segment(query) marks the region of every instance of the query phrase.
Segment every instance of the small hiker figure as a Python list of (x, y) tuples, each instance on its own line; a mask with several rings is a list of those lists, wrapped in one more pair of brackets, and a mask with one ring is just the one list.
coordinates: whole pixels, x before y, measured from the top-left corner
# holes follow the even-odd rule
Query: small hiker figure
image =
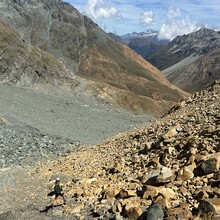
[(51, 206), (54, 206), (57, 200), (57, 199), (59, 196), (62, 197), (63, 201), (64, 201), (64, 205), (66, 205), (66, 200), (64, 196), (63, 188), (63, 184), (60, 182), (60, 178), (56, 178), (56, 179), (52, 188), (53, 190), (52, 192), (48, 193), (48, 196), (51, 196), (55, 195), (55, 197), (52, 202)]

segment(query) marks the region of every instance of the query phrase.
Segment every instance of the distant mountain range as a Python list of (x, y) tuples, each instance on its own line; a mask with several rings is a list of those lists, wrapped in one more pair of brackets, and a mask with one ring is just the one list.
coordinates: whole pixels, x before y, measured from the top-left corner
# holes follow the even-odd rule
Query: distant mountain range
[(115, 41), (107, 34), (103, 31), (89, 18), (80, 14), (73, 6), (60, 0), (32, 0), (26, 1), (2, 0), (0, 10), (0, 32), (1, 40), (0, 44), (1, 58), (0, 60), (1, 72), (0, 78), (1, 82), (10, 82), (18, 85), (35, 86), (39, 84), (48, 85), (65, 88), (73, 92), (79, 92), (83, 94), (89, 93), (97, 98), (107, 100), (121, 107), (138, 112), (146, 112), (154, 114), (161, 114), (167, 110), (175, 102), (188, 95), (188, 94), (173, 85), (162, 75), (160, 71), (128, 47)]
[(204, 28), (190, 34), (177, 37), (167, 44), (159, 46), (153, 53), (149, 55), (146, 59), (161, 70), (162, 70), (165, 76), (173, 83), (186, 91), (191, 92), (195, 92), (205, 88), (214, 81), (220, 79), (220, 32)]
[(140, 33), (135, 32), (126, 34), (121, 36), (121, 37), (125, 43), (129, 44), (130, 41), (136, 38), (141, 39), (146, 38), (144, 39), (148, 38), (147, 39), (157, 40), (157, 37), (159, 33), (158, 31), (150, 29), (149, 29), (144, 32), (138, 32)]
[(157, 31), (149, 30), (145, 32), (128, 34), (121, 36), (120, 38), (114, 37), (114, 39), (119, 40), (128, 46), (147, 60), (163, 72), (163, 73), (172, 83), (186, 91), (191, 92), (196, 92), (205, 88), (214, 81), (220, 79), (220, 42), (220, 32), (204, 28), (187, 35), (178, 36), (170, 42), (168, 41), (159, 41), (157, 37), (158, 33)]
[(144, 58), (148, 56), (152, 53), (157, 49), (159, 45), (162, 45), (168, 43), (168, 41), (166, 40), (162, 40), (158, 39), (158, 36), (159, 32), (155, 30), (150, 29), (145, 32), (141, 32), (139, 33), (135, 32), (127, 34), (120, 36), (110, 33), (109, 34), (112, 38), (121, 43), (125, 44), (130, 48), (140, 55)]

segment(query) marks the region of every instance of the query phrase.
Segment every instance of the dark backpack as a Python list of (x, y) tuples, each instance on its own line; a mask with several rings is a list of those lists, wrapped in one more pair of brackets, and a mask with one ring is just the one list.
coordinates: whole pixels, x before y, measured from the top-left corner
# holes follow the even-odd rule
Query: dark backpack
[(57, 185), (56, 183), (54, 187), (54, 192), (57, 194), (61, 194), (62, 190), (62, 186), (59, 184)]

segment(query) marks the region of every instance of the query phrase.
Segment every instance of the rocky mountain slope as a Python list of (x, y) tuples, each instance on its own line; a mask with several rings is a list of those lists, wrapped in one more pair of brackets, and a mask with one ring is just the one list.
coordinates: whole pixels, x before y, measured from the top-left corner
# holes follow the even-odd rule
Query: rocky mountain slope
[(26, 159), (22, 156), (25, 152), (29, 158), (42, 154), (50, 158), (53, 154), (65, 152), (71, 143), (86, 144), (98, 144), (104, 139), (120, 132), (133, 129), (142, 126), (150, 120), (154, 120), (154, 116), (142, 115), (136, 115), (124, 110), (115, 108), (115, 106), (105, 102), (101, 102), (90, 96), (83, 96), (80, 94), (69, 94), (69, 92), (60, 91), (54, 88), (52, 91), (45, 92), (45, 87), (40, 87), (32, 89), (28, 88), (21, 88), (17, 86), (0, 84), (0, 123), (0, 147), (1, 145), (0, 168), (13, 164), (10, 161), (12, 160), (14, 164), (20, 164), (22, 159)]
[(70, 83), (73, 85), (77, 85), (78, 84), (77, 80), (73, 77), (71, 72), (65, 67), (65, 65), (52, 55), (42, 50), (37, 47), (27, 43), (20, 37), (18, 33), (9, 28), (10, 27), (0, 20), (0, 30), (1, 42), (0, 46), (1, 52), (1, 73), (0, 78), (1, 82), (11, 82), (18, 85), (26, 85), (38, 83), (49, 83), (53, 85), (58, 86), (57, 84), (60, 83), (68, 78)]
[[(0, 204), (1, 212), (0, 218), (11, 219), (19, 214), (23, 216), (35, 216), (35, 219), (150, 219), (181, 219), (188, 220), (219, 219), (220, 213), (219, 205), (220, 199), (219, 187), (220, 179), (219, 173), (220, 121), (220, 82), (215, 82), (212, 86), (180, 102), (169, 111), (165, 116), (141, 129), (123, 133), (108, 139), (96, 146), (81, 148), (76, 152), (65, 155), (53, 162), (48, 162), (45, 167), (43, 163), (37, 168), (29, 171), (26, 175), (27, 182), (32, 184), (23, 186), (21, 180), (17, 179), (15, 186), (5, 187), (5, 192), (1, 194), (1, 198), (5, 198), (4, 203)], [(68, 200), (67, 205), (63, 207), (59, 206), (45, 210), (42, 204), (46, 206), (49, 201), (46, 197), (47, 187), (45, 182), (43, 185), (43, 179), (53, 179), (59, 175), (65, 185), (65, 194)], [(17, 194), (13, 191), (18, 186), (18, 192), (25, 187), (26, 191), (33, 190), (28, 199), (23, 196), (18, 209), (10, 210), (17, 203), (12, 200)]]
[(220, 33), (213, 30), (203, 28), (196, 32), (190, 34), (177, 37), (168, 44), (159, 47), (153, 54), (149, 55), (146, 59), (161, 70), (163, 70), (164, 75), (173, 83), (184, 90), (189, 92), (193, 92), (198, 91), (206, 87), (211, 83), (216, 80), (220, 78), (219, 56), (220, 40)]
[(1, 66), (2, 70), (1, 79), (2, 82), (12, 82), (18, 85), (51, 84), (57, 87), (61, 87), (72, 91), (75, 90), (88, 93), (88, 92), (101, 99), (105, 99), (121, 107), (138, 112), (147, 112), (153, 114), (161, 114), (167, 110), (173, 103), (187, 95), (187, 94), (171, 84), (160, 72), (160, 71), (135, 53), (126, 46), (118, 43), (111, 38), (103, 31), (90, 19), (81, 15), (73, 6), (60, 0), (33, 0), (27, 1), (3, 0), (1, 3), (0, 13), (1, 25), (1, 49), (2, 53)]
[[(220, 83), (214, 83), (211, 87), (194, 95), (187, 99), (182, 101), (172, 109), (166, 116), (142, 129), (131, 132), (121, 134), (105, 141), (101, 144), (73, 155), (68, 155), (49, 165), (44, 171), (48, 177), (55, 173), (62, 173), (72, 178), (72, 182), (67, 187), (67, 195), (71, 195), (78, 202), (68, 209), (69, 212), (73, 211), (76, 216), (81, 216), (84, 211), (90, 207), (91, 215), (104, 219), (109, 219), (115, 216), (119, 216), (130, 219), (144, 219), (148, 216), (151, 205), (157, 204), (156, 210), (153, 214), (157, 215), (158, 211), (165, 219), (218, 219), (220, 214), (219, 205), (220, 200), (219, 187), (220, 178), (219, 175), (220, 119)], [(158, 219), (153, 217), (149, 219)]]
[(50, 164), (45, 170), (45, 175), (50, 176), (55, 173), (62, 173), (72, 178), (72, 182), (67, 186), (67, 195), (71, 195), (78, 202), (68, 209), (69, 212), (73, 211), (76, 216), (81, 216), (84, 210), (90, 207), (91, 215), (104, 219), (109, 219), (115, 216), (122, 216), (129, 219), (146, 219), (146, 215), (149, 215), (149, 207), (154, 204), (157, 204), (157, 212), (162, 207), (164, 219), (208, 219), (218, 219), (220, 214), (219, 207), (220, 196), (219, 191), (219, 165), (220, 129), (220, 84), (216, 83), (207, 89), (187, 99), (182, 101), (172, 109), (166, 116), (142, 129), (131, 132), (121, 134), (105, 141), (99, 145), (76, 154), (68, 155), (55, 162)]

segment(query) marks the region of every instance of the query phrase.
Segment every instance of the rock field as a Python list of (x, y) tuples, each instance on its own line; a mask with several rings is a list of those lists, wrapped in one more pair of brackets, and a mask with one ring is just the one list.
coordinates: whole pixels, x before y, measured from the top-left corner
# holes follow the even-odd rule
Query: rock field
[(143, 128), (121, 134), (106, 140), (100, 144), (80, 151), (73, 154), (68, 154), (44, 167), (38, 168), (37, 171), (49, 177), (54, 174), (61, 174), (69, 177), (72, 181), (66, 181), (66, 194), (69, 201), (64, 212), (67, 216), (72, 215), (80, 219), (157, 219), (167, 219), (171, 220), (178, 219), (192, 219), (196, 220), (203, 219), (220, 219), (220, 193), (219, 189), (220, 177), (220, 84), (217, 82), (205, 90), (195, 94), (191, 97), (178, 103), (167, 115)]
[(79, 143), (63, 138), (60, 136), (55, 136), (47, 135), (42, 133), (37, 129), (31, 127), (14, 125), (14, 126), (2, 123), (0, 125), (0, 167), (6, 167), (18, 165), (36, 165), (35, 161), (41, 158), (54, 159), (65, 152), (69, 152), (73, 147), (71, 146), (75, 145), (76, 149)]
[[(219, 189), (220, 177), (220, 83), (216, 82), (205, 90), (195, 94), (191, 97), (180, 102), (170, 110), (168, 114), (142, 128), (122, 133), (107, 139), (97, 145), (89, 146), (84, 146), (73, 152), (63, 154), (59, 159), (45, 163), (39, 163), (37, 167), (28, 169), (25, 175), (26, 184), (25, 191), (29, 197), (23, 195), (20, 204), (21, 208), (15, 207), (19, 192), (23, 190), (22, 181), (14, 174), (16, 181), (8, 190), (5, 186), (4, 192), (0, 193), (5, 202), (0, 204), (0, 219), (12, 220), (17, 215), (32, 219), (140, 219), (154, 220), (158, 219), (179, 220), (196, 220), (209, 219), (215, 220), (220, 219), (220, 193)], [(50, 201), (47, 196), (49, 180), (53, 179), (59, 175), (64, 185), (65, 195), (67, 199), (67, 205), (54, 207), (46, 212), (41, 212)], [(20, 185), (19, 191), (13, 189)]]

